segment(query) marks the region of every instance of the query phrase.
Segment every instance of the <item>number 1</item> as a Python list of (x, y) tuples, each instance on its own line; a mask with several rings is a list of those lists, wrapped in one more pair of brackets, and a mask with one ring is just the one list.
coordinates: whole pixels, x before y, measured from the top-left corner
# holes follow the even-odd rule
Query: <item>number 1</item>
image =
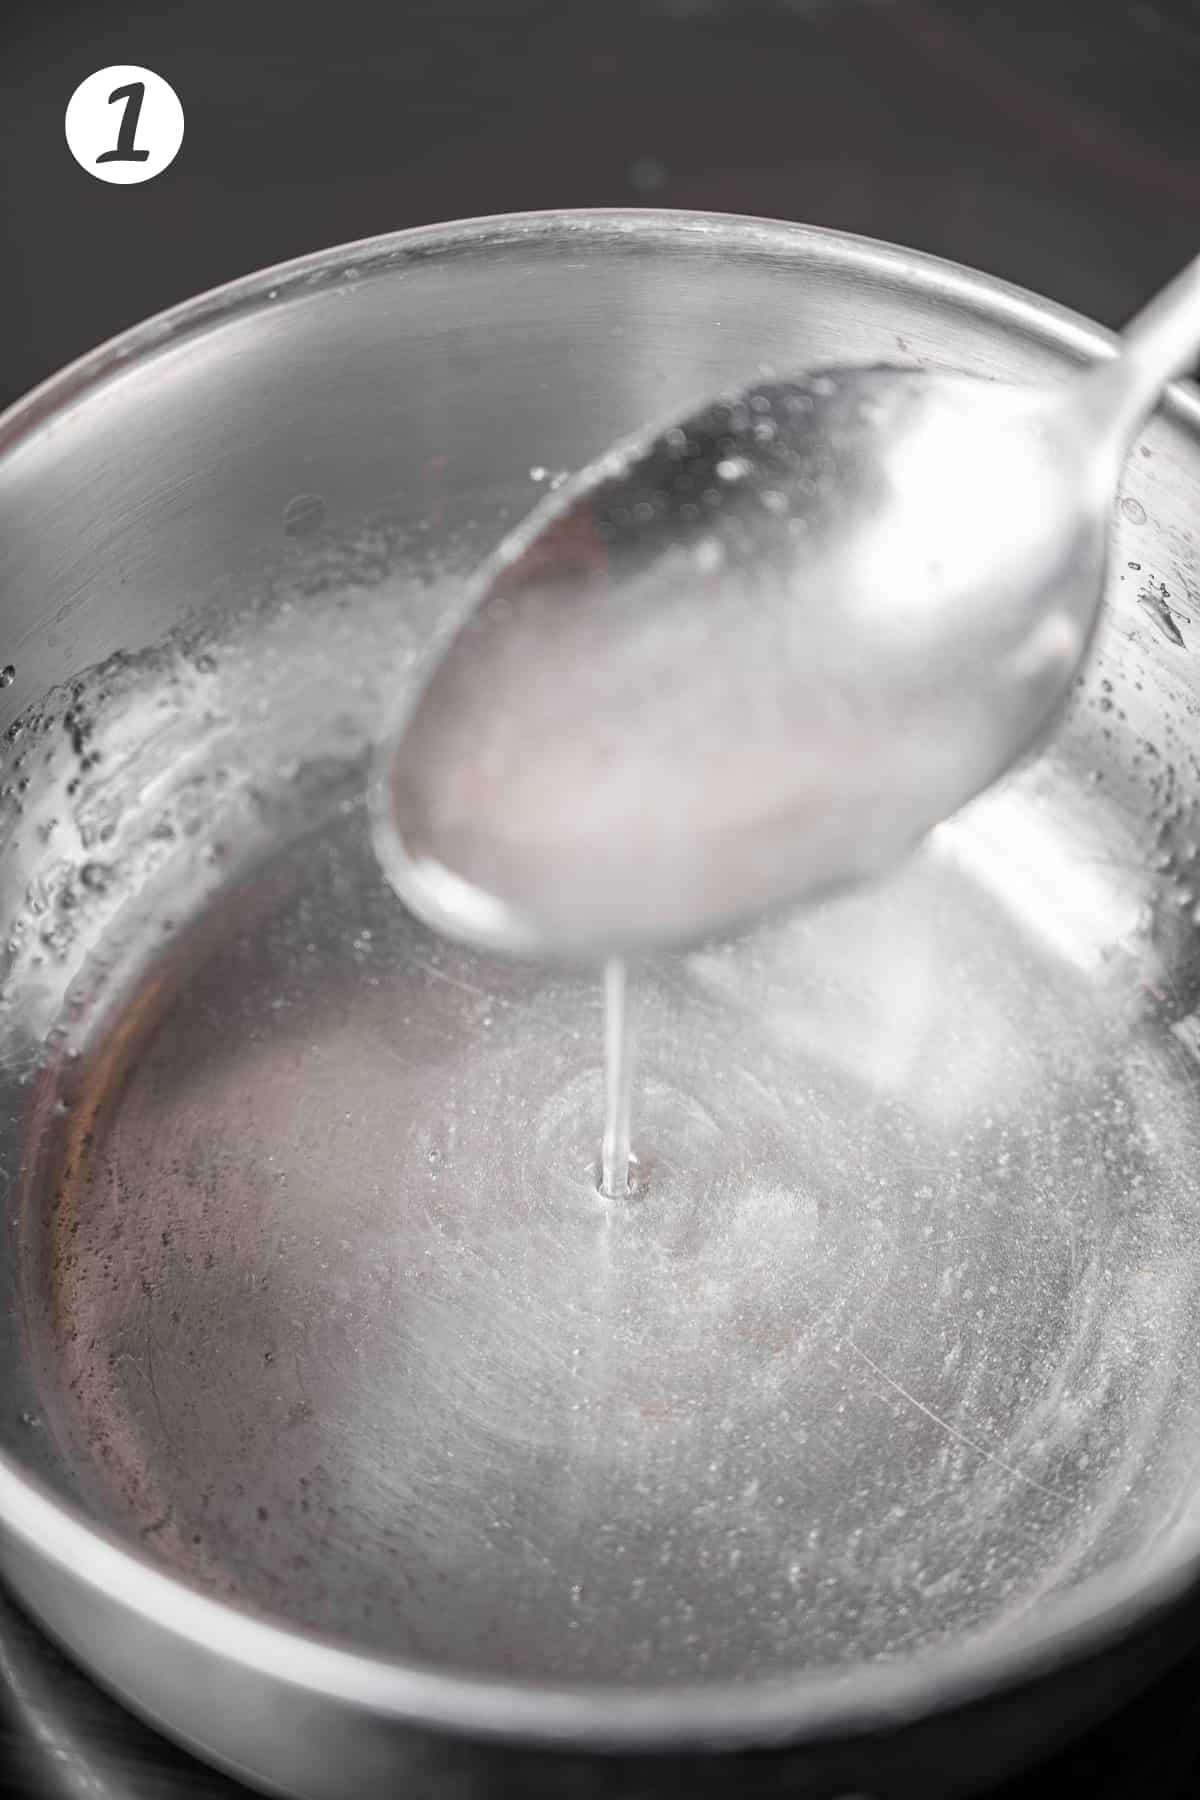
[(109, 97), (109, 104), (125, 101), (116, 147), (96, 157), (97, 164), (112, 162), (145, 162), (151, 153), (145, 149), (138, 150), (134, 146), (145, 90), (144, 82), (135, 82), (115, 89)]

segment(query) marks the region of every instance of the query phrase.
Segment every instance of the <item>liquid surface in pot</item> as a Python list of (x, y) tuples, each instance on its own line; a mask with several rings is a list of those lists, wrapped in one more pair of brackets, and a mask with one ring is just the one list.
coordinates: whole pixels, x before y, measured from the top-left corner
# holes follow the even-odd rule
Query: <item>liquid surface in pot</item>
[(376, 867), (361, 799), (368, 745), (459, 603), (457, 572), (418, 571), (410, 542), (334, 550), (222, 627), (95, 670), (33, 711), (12, 743), (4, 803), (12, 890), (2, 1049), (28, 1092), (30, 1145), (19, 1214), (20, 1281), (43, 1403), (33, 1425), (53, 1438), (86, 1505), (191, 1582), (291, 1621), (433, 1666), (559, 1680), (678, 1683), (837, 1668), (1014, 1627), (1048, 1597), (1116, 1560), (1164, 1554), (1189, 1490), (1200, 1408), (1199, 1097), (1189, 1005), (1175, 984), (1172, 944), (1190, 909), (1188, 770), (1148, 737), (1140, 751), (1161, 804), (1161, 894), (1147, 904), (1137, 832), (1114, 793), (1116, 750), (1153, 705), (1137, 633), (1107, 641), (1059, 746), (945, 829), (885, 886), (638, 969), (637, 1188), (624, 1200), (596, 1194), (603, 991), (595, 976), (482, 958), (434, 938), (401, 909)]

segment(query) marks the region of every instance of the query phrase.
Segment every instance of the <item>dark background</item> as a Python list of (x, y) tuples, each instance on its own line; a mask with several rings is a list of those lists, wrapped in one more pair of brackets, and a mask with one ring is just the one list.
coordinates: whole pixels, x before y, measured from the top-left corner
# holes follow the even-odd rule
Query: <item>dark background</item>
[[(840, 227), (938, 252), (1038, 289), (1114, 326), (1200, 246), (1200, 0), (267, 0), (0, 0), (0, 405), (115, 331), (198, 290), (306, 250), (422, 222), (509, 209), (645, 204), (755, 212)], [(232, 1788), (138, 1727), (65, 1665), (0, 1597), (0, 1779), (18, 1794), (131, 1800), (231, 1796)], [(1080, 1792), (1098, 1800), (1200, 1795), (1200, 1662), (1045, 1771), (1005, 1793), (1012, 1800)], [(147, 65), (173, 83), (186, 111), (186, 139), (175, 165), (145, 187), (105, 187), (75, 165), (62, 136), (66, 100), (85, 75), (114, 62)]]
[[(915, 245), (994, 271), (1117, 324), (1200, 240), (1200, 0), (0, 0), (0, 405), (113, 331), (210, 285), (307, 250), (416, 223), (509, 209), (648, 204), (753, 212), (805, 220)], [(175, 165), (145, 187), (107, 187), (78, 168), (65, 146), (62, 115), (74, 86), (97, 68), (124, 61), (150, 66), (174, 85), (186, 110), (186, 138)]]

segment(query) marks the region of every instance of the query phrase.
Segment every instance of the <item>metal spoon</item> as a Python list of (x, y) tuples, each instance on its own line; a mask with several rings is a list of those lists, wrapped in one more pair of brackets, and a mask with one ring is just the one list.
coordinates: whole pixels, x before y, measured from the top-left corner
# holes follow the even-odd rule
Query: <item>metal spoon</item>
[(478, 600), (382, 758), (372, 798), (379, 857), (402, 899), (438, 930), (488, 948), (585, 955), (695, 939), (784, 903), (880, 872), (1042, 739), (1066, 696), (1099, 616), (1111, 506), (1128, 443), (1168, 382), (1200, 349), (1200, 258), (1129, 325), (1118, 357), (1053, 388), (1015, 387), (952, 373), (886, 367), (834, 369), (752, 387), (619, 448), (550, 496), (480, 572)]

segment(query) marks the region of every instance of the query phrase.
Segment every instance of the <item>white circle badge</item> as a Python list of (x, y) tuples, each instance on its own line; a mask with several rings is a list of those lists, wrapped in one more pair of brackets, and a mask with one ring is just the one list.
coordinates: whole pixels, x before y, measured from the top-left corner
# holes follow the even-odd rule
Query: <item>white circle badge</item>
[(93, 73), (76, 88), (67, 106), (64, 126), (67, 143), (78, 164), (97, 179), (116, 184), (142, 183), (165, 170), (177, 155), (184, 135), (184, 114), (179, 98), (168, 82), (152, 71), (135, 65), (113, 65)]

